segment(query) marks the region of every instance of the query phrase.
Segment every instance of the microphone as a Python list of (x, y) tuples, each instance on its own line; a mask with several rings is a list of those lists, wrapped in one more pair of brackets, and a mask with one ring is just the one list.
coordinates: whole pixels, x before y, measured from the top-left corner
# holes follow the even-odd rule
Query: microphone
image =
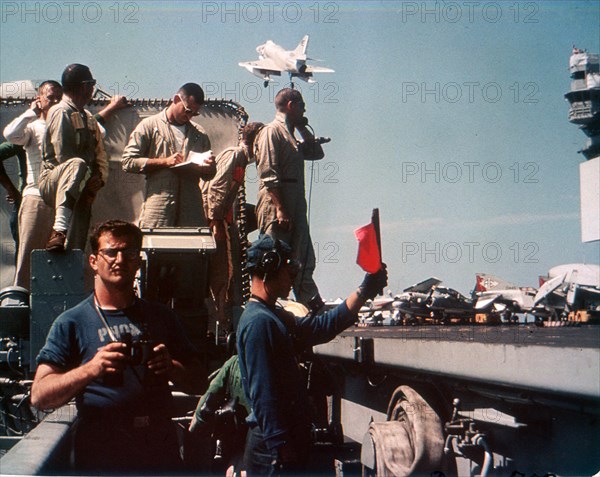
[(315, 137), (315, 143), (320, 145), (323, 144), (328, 143), (332, 140), (331, 139), (330, 137)]

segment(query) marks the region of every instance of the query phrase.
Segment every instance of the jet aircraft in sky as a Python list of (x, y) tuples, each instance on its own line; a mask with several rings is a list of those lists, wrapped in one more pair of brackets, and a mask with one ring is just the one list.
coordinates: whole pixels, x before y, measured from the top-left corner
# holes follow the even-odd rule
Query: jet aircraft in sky
[(273, 76), (279, 76), (286, 71), (289, 75), (291, 82), (293, 78), (298, 78), (309, 83), (314, 83), (313, 73), (330, 73), (335, 71), (329, 68), (309, 65), (305, 61), (315, 59), (307, 57), (306, 52), (309, 40), (309, 36), (305, 35), (294, 50), (286, 50), (279, 45), (270, 40), (263, 44), (258, 46), (256, 50), (259, 55), (259, 60), (255, 61), (241, 62), (238, 64), (254, 75), (264, 80), (264, 86), (266, 87)]

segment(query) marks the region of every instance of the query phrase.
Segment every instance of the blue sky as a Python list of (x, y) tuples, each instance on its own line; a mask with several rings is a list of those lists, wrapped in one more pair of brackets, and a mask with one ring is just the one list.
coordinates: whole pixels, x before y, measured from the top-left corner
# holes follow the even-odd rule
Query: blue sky
[[(190, 80), (201, 84), (210, 97), (232, 99), (244, 105), (252, 120), (271, 121), (273, 114), (272, 96), (286, 81), (280, 80), (268, 88), (236, 63), (256, 59), (255, 47), (269, 39), (291, 50), (305, 34), (311, 35), (308, 53), (336, 72), (319, 76), (317, 85), (299, 84), (307, 104), (307, 116), (318, 135), (331, 136), (324, 160), (314, 164), (311, 201), (311, 230), (318, 258), (316, 280), (326, 298), (344, 295), (360, 282), (362, 273), (355, 264), (356, 246), (352, 230), (369, 221), (373, 206), (381, 210), (384, 259), (390, 270), (390, 289), (395, 292), (432, 275), (443, 279), (445, 284), (467, 294), (475, 284), (475, 272), (491, 273), (520, 285), (537, 286), (537, 277), (556, 264), (576, 262), (599, 263), (599, 245), (581, 243), (579, 219), (579, 166), (585, 135), (567, 121), (568, 105), (562, 97), (569, 88), (568, 63), (572, 45), (600, 52), (600, 2), (495, 2), (167, 2), (3, 2), (0, 23), (0, 80), (59, 78), (64, 66), (74, 62), (87, 63), (105, 90), (135, 97), (170, 97), (179, 85)], [(249, 196), (256, 191), (255, 175), (249, 170)]]

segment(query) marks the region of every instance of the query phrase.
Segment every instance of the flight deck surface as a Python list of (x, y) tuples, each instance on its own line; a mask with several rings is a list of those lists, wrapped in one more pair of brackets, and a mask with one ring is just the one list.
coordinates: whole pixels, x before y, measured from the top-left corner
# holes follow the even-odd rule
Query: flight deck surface
[(314, 351), (323, 357), (360, 362), (411, 373), (425, 373), (459, 379), (555, 394), (577, 395), (583, 398), (596, 400), (600, 399), (600, 326), (584, 325), (577, 327), (540, 327), (522, 324), (511, 326), (491, 326), (469, 325), (442, 326), (428, 325), (409, 327), (396, 326), (362, 327), (350, 328), (328, 343), (316, 346)]
[(343, 332), (342, 336), (356, 336), (366, 338), (386, 338), (400, 340), (445, 341), (471, 343), (516, 345), (533, 345), (566, 348), (600, 348), (600, 325), (590, 325), (550, 327), (543, 327), (532, 324), (519, 324), (517, 325), (490, 326), (474, 325), (460, 325), (442, 326), (432, 325), (410, 326), (386, 326), (356, 327), (350, 328)]

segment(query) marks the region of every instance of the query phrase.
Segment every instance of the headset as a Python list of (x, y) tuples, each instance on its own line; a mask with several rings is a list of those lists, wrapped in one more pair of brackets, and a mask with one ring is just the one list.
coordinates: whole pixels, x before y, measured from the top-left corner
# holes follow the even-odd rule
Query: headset
[(272, 248), (266, 251), (261, 255), (253, 269), (263, 274), (263, 281), (267, 280), (267, 275), (275, 273), (284, 265), (290, 263), (297, 266), (296, 260), (292, 260), (291, 253), (293, 251), (284, 249), (280, 240), (275, 239)]
[(265, 275), (276, 272), (281, 267), (284, 262), (284, 260), (277, 248), (279, 242), (276, 241), (273, 249), (265, 252), (262, 256), (260, 260), (257, 268), (262, 271)]

